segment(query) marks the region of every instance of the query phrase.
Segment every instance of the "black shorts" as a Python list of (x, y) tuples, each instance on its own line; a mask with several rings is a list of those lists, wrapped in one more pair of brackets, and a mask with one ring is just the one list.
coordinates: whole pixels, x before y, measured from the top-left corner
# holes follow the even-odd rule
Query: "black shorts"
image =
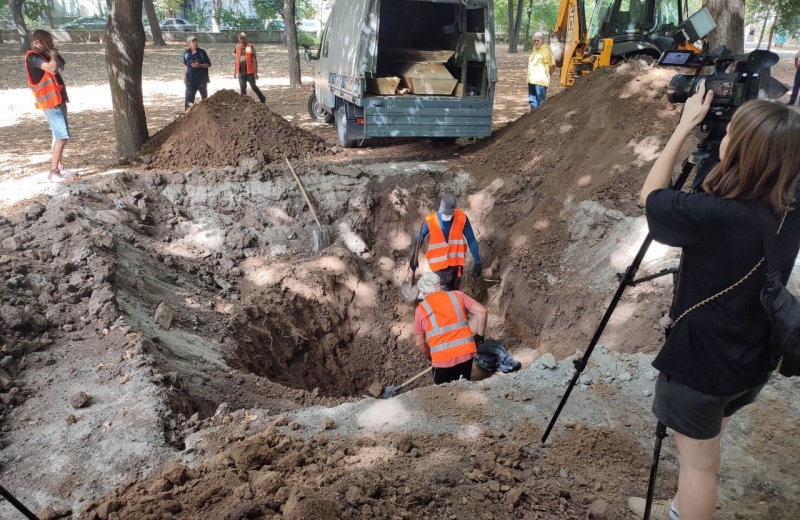
[(681, 434), (693, 439), (702, 440), (713, 438), (720, 434), (723, 418), (731, 416), (741, 408), (754, 402), (764, 385), (760, 385), (745, 391), (729, 396), (715, 396), (701, 393), (673, 380), (661, 372), (656, 382), (655, 393), (652, 411), (661, 423)]
[(434, 384), (438, 385), (456, 381), (462, 377), (466, 380), (470, 380), (473, 362), (473, 359), (468, 360), (452, 367), (443, 368), (439, 367), (433, 367)]

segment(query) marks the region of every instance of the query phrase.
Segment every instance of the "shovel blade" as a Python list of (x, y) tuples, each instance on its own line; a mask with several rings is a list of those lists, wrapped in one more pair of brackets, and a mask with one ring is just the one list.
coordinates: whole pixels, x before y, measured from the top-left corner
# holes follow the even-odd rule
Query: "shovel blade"
[(401, 286), (401, 293), (403, 300), (407, 303), (413, 303), (417, 301), (419, 297), (419, 288), (410, 281), (405, 281)]
[(331, 237), (329, 228), (326, 226), (322, 226), (322, 227), (314, 230), (312, 235), (313, 241), (313, 248), (316, 253), (330, 246), (331, 244)]

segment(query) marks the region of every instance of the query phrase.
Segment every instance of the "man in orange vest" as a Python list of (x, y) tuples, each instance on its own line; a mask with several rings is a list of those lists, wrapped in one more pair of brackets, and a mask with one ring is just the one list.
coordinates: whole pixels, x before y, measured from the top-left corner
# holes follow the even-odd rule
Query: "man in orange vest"
[(39, 29), (32, 33), (32, 49), (27, 51), (25, 61), (28, 86), (32, 89), (35, 99), (35, 107), (43, 110), (50, 127), (53, 138), (51, 146), (52, 155), (50, 172), (47, 178), (52, 181), (62, 181), (66, 176), (62, 168), (61, 161), (65, 145), (70, 137), (66, 104), (68, 100), (65, 85), (60, 73), (65, 63), (54, 45), (52, 35), (47, 31)]
[(462, 269), (466, 262), (466, 252), (468, 247), (475, 263), (472, 275), (475, 279), (482, 273), (482, 265), (479, 253), (478, 245), (468, 218), (464, 212), (456, 208), (456, 197), (451, 194), (446, 194), (441, 198), (439, 211), (428, 215), (422, 226), (420, 234), (415, 237), (415, 243), (409, 265), (413, 271), (417, 266), (417, 244), (421, 245), (427, 235), (431, 236), (427, 251), (425, 255), (431, 269), (440, 276), (442, 290), (459, 290), (462, 276)]
[(261, 103), (265, 103), (266, 99), (255, 83), (258, 78), (258, 68), (255, 47), (251, 44), (247, 40), (245, 31), (238, 34), (239, 42), (236, 47), (236, 57), (234, 78), (238, 77), (239, 81), (241, 95), (245, 95), (248, 82), (253, 91), (259, 99)]
[[(434, 381), (437, 385), (457, 380), (462, 377), (470, 381), (473, 360), (477, 353), (477, 346), (483, 343), (487, 319), (487, 312), (485, 307), (460, 291), (441, 291), (439, 277), (434, 273), (425, 273), (417, 283), (422, 301), (415, 311), (414, 332), (416, 346), (432, 362)], [(471, 314), (477, 316), (477, 334), (473, 334), (467, 318)]]

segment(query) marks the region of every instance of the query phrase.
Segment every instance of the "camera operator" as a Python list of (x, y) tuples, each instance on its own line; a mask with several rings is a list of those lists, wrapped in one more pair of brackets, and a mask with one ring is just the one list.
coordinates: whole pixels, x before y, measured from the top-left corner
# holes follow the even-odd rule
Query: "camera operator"
[[(716, 480), (720, 464), (720, 437), (730, 417), (742, 407), (754, 402), (774, 367), (769, 365), (769, 321), (758, 296), (766, 281), (764, 264), (753, 270), (763, 256), (762, 228), (755, 205), (766, 204), (782, 225), (777, 243), (782, 279), (786, 284), (800, 247), (800, 212), (794, 210), (800, 166), (800, 147), (796, 146), (800, 129), (800, 115), (783, 105), (760, 99), (748, 100), (735, 112), (719, 147), (720, 161), (702, 182), (702, 191), (690, 193), (667, 189), (682, 145), (708, 112), (714, 92), (706, 92), (704, 80), (695, 94), (687, 100), (678, 126), (650, 171), (640, 194), (645, 205), (650, 233), (656, 241), (682, 249), (683, 259), (675, 302), (678, 319), (652, 366), (661, 371), (656, 383), (653, 410), (659, 421), (674, 431), (680, 466), (678, 489), (673, 501), (655, 501), (651, 513), (653, 519), (708, 520), (713, 516), (717, 499)], [(643, 517), (645, 499), (630, 498), (629, 507)], [(699, 307), (691, 308), (715, 295), (719, 296)]]

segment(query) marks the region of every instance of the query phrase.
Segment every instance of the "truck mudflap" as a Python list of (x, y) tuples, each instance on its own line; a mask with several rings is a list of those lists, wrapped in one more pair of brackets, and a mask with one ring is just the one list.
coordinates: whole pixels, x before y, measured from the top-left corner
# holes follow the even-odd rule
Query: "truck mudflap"
[(485, 137), (491, 135), (492, 123), (492, 100), (484, 98), (447, 98), (430, 96), (409, 98), (389, 97), (366, 97), (363, 104), (364, 112), (365, 137)]

